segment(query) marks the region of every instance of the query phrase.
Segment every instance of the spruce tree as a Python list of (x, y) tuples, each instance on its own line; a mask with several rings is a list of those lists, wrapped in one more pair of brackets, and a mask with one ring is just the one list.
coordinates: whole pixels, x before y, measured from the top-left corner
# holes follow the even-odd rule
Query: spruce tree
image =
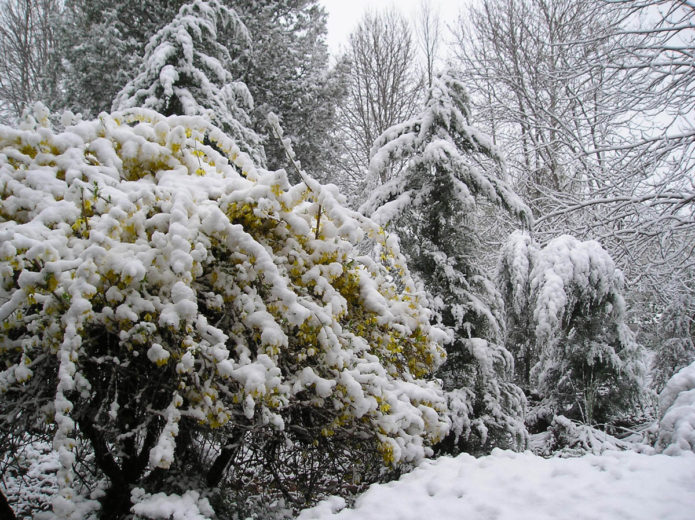
[(505, 209), (522, 220), (528, 218), (528, 209), (499, 176), (500, 157), (488, 139), (468, 124), (468, 97), (460, 81), (451, 75), (443, 74), (434, 79), (424, 110), (411, 120), (390, 128), (375, 142), (369, 172), (376, 177), (397, 160), (406, 165), (397, 176), (379, 188), (361, 210), (398, 233), (410, 267), (423, 283), (429, 304), (435, 313), (434, 321), (448, 332), (447, 361), (439, 373), (449, 394), (456, 436), (449, 439), (446, 448), (451, 450), (486, 451), (495, 446), (523, 447), (525, 440), (523, 421), (524, 395), (511, 381), (513, 360), (503, 344), (504, 323), (501, 297), (483, 270), (476, 246), (476, 209), (478, 200), (484, 199)]

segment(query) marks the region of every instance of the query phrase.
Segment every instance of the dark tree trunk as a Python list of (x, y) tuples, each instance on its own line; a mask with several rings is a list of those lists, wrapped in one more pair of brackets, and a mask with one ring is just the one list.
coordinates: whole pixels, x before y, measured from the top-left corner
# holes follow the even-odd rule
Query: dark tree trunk
[(206, 482), (209, 488), (218, 486), (230, 461), (239, 450), (241, 437), (244, 431), (240, 428), (235, 428), (229, 438), (231, 441), (228, 445), (223, 448), (208, 471), (206, 478)]
[(7, 520), (16, 520), (16, 516), (13, 510), (10, 506), (9, 503), (2, 490), (0, 488), (0, 518)]
[(112, 482), (105, 495), (100, 499), (101, 509), (99, 516), (100, 520), (120, 520), (126, 517), (130, 512), (131, 503), (130, 494), (130, 486), (122, 481), (117, 482)]

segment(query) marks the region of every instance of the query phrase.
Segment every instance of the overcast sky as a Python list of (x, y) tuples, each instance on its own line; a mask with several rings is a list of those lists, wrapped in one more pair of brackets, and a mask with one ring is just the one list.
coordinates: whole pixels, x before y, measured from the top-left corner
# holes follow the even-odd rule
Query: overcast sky
[[(411, 18), (417, 13), (421, 0), (321, 0), (329, 15), (328, 22), (328, 44), (330, 52), (335, 55), (341, 48), (346, 46), (349, 35), (356, 26), (364, 13), (367, 9), (381, 10), (395, 5), (406, 17)], [(442, 23), (445, 24), (453, 22), (460, 8), (467, 0), (424, 0), (433, 5), (440, 11)]]

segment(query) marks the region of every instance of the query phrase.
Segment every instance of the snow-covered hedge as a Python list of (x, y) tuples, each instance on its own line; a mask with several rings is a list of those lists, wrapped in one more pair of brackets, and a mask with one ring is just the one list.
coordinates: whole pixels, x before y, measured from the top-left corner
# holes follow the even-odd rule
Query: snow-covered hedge
[[(375, 440), (386, 464), (416, 460), (430, 453), (428, 446), (447, 434), (446, 403), (439, 385), (425, 379), (443, 360), (442, 335), (429, 325), (429, 313), (422, 305), (394, 240), (367, 219), (340, 206), (336, 192), (311, 181), (290, 187), (284, 171), (268, 172), (256, 168), (235, 143), (200, 117), (164, 116), (142, 108), (100, 116), (98, 120), (66, 124), (63, 131), (52, 130), (45, 110), (40, 107), (22, 129), (0, 127), (0, 382), (3, 421), (19, 417), (51, 426), (60, 464), (54, 510), (62, 516), (78, 515), (73, 467), (80, 441), (90, 442), (99, 466), (114, 487), (127, 477), (132, 487), (146, 474), (175, 465), (180, 422), (185, 419), (203, 434), (214, 431), (213, 444), (241, 430), (287, 431), (293, 425), (318, 442), (342, 431), (360, 431)], [(381, 261), (358, 255), (354, 245), (367, 236), (381, 246)], [(303, 410), (319, 410), (324, 423), (299, 424)], [(29, 394), (20, 413), (12, 410), (12, 403)]]
[(675, 455), (689, 451), (695, 452), (695, 362), (675, 374), (668, 382), (659, 396), (659, 413), (660, 417), (656, 450), (669, 455)]

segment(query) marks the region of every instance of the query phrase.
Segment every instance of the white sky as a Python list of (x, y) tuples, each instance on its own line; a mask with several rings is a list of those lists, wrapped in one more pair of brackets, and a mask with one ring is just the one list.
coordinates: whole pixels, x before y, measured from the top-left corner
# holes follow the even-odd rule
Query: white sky
[[(335, 55), (346, 46), (349, 35), (357, 25), (367, 9), (380, 10), (395, 6), (408, 18), (412, 19), (417, 13), (421, 0), (321, 0), (329, 15), (328, 22), (328, 36), (327, 41), (331, 54)], [(423, 0), (433, 5), (439, 10), (442, 24), (443, 26), (454, 21), (461, 6), (465, 4), (467, 0)]]

